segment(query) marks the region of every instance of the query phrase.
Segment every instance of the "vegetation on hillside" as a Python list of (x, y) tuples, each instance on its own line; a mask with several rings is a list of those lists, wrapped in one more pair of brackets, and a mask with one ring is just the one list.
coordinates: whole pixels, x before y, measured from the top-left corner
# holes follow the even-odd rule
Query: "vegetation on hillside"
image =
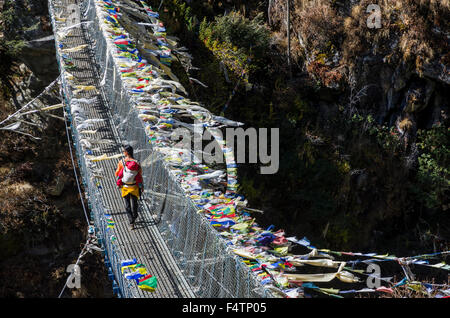
[[(444, 118), (438, 126), (431, 128), (423, 124), (433, 106), (414, 103), (414, 91), (406, 86), (421, 79), (429, 64), (439, 62), (448, 65), (446, 56), (448, 49), (442, 35), (447, 32), (448, 2), (391, 1), (379, 4), (383, 9), (383, 29), (367, 29), (367, 0), (351, 5), (349, 1), (296, 1), (291, 1), (291, 53), (293, 77), (289, 77), (287, 61), (286, 14), (285, 1), (190, 1), (169, 0), (163, 3), (161, 14), (169, 33), (178, 36), (194, 56), (193, 65), (201, 69), (191, 73), (209, 87), (189, 86), (192, 95), (218, 114), (227, 106), (225, 116), (246, 123), (248, 127), (280, 127), (280, 169), (276, 175), (259, 175), (259, 166), (249, 164), (240, 166), (241, 189), (252, 205), (266, 212), (257, 219), (265, 225), (275, 224), (298, 236), (305, 235), (321, 246), (338, 249), (385, 250), (401, 254), (445, 248), (449, 243), (448, 192), (448, 121)], [(408, 75), (403, 93), (407, 96), (406, 101), (399, 100), (406, 110), (419, 109), (424, 112), (399, 112), (397, 125), (383, 114), (380, 100), (387, 94), (369, 77), (374, 72), (364, 68), (364, 56), (392, 65), (405, 67), (397, 71)], [(233, 90), (243, 72), (248, 76), (233, 94)], [(159, 6), (159, 1), (148, 1), (154, 8)], [(436, 90), (435, 95), (445, 94), (445, 90)]]
[(14, 81), (13, 76), (17, 68), (16, 57), (24, 46), (24, 41), (16, 35), (10, 38), (5, 38), (4, 33), (9, 29), (8, 27), (12, 22), (14, 9), (10, 8), (5, 10), (0, 11), (0, 84), (0, 88), (4, 98), (10, 97), (13, 91)]

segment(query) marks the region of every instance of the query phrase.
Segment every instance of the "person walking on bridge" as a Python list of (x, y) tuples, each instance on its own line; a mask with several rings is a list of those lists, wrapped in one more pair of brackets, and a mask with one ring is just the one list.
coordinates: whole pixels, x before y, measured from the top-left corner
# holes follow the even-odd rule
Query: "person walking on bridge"
[(144, 189), (143, 186), (142, 169), (137, 161), (133, 157), (133, 148), (127, 144), (124, 148), (124, 154), (125, 158), (119, 160), (115, 174), (117, 178), (117, 185), (121, 190), (125, 202), (126, 210), (129, 220), (130, 229), (133, 230), (135, 226), (135, 221), (138, 216), (138, 200), (142, 194)]

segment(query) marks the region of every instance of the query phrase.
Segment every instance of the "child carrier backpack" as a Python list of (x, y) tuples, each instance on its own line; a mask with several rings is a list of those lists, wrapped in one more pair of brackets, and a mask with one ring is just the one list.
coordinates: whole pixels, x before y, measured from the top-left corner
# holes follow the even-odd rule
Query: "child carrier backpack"
[(135, 179), (139, 171), (139, 164), (135, 161), (133, 161), (129, 160), (131, 161), (122, 161), (123, 165), (123, 171), (122, 182), (127, 185), (132, 185), (136, 184), (136, 180)]

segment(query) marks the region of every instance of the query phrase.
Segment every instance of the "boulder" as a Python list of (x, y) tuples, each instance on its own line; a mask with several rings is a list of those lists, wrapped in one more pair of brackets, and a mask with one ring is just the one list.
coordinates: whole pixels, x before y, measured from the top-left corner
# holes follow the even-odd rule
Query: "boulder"
[(63, 177), (63, 176), (60, 175), (55, 178), (55, 181), (53, 185), (47, 188), (47, 193), (53, 196), (57, 197), (61, 195), (64, 189), (65, 185), (65, 181)]

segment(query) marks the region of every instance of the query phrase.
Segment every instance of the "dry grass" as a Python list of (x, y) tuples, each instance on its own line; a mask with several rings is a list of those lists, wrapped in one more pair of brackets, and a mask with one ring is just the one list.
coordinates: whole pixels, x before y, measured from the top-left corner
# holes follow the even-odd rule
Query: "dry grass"
[[(435, 287), (428, 291), (426, 287), (419, 283), (400, 286), (393, 289), (393, 293), (391, 294), (383, 293), (379, 298), (436, 298), (437, 295), (442, 294), (439, 292), (439, 288)], [(450, 287), (448, 284), (446, 288)]]
[(413, 126), (413, 125), (412, 121), (408, 118), (405, 118), (399, 122), (399, 128), (403, 131), (409, 131)]
[[(349, 11), (331, 1), (319, 0), (314, 1), (304, 0), (293, 0), (291, 17), (292, 43), (292, 57), (297, 60), (303, 59), (306, 66), (314, 61), (326, 64), (332, 69), (340, 65), (353, 66), (358, 58), (365, 54), (378, 54), (383, 55), (392, 63), (407, 63), (413, 65), (419, 74), (427, 63), (438, 60), (446, 66), (450, 61), (449, 47), (446, 40), (448, 33), (448, 21), (450, 21), (450, 0), (361, 0), (351, 7)], [(274, 0), (274, 5), (269, 12), (273, 29), (286, 37), (286, 6), (284, 0)], [(367, 7), (371, 4), (378, 4), (381, 9), (382, 25), (381, 29), (370, 29), (367, 25), (368, 14)], [(309, 71), (313, 71), (318, 68), (312, 65)]]
[(338, 67), (333, 69), (329, 66), (323, 64), (317, 61), (313, 61), (307, 65), (307, 69), (309, 73), (316, 78), (319, 78), (322, 83), (327, 87), (338, 87), (339, 83), (343, 80), (344, 76)]
[(367, 15), (365, 8), (374, 1), (371, 0), (362, 0), (353, 8), (350, 16), (346, 17), (344, 25), (345, 39), (343, 43), (344, 55), (344, 62), (350, 62), (357, 56), (370, 49), (375, 53), (398, 55), (397, 58), (401, 61), (414, 64), (419, 73), (424, 64), (449, 51), (441, 32), (446, 30), (446, 21), (449, 17), (450, 10), (448, 1), (388, 0), (378, 1), (382, 12), (382, 28), (378, 30), (369, 29), (366, 25)]

